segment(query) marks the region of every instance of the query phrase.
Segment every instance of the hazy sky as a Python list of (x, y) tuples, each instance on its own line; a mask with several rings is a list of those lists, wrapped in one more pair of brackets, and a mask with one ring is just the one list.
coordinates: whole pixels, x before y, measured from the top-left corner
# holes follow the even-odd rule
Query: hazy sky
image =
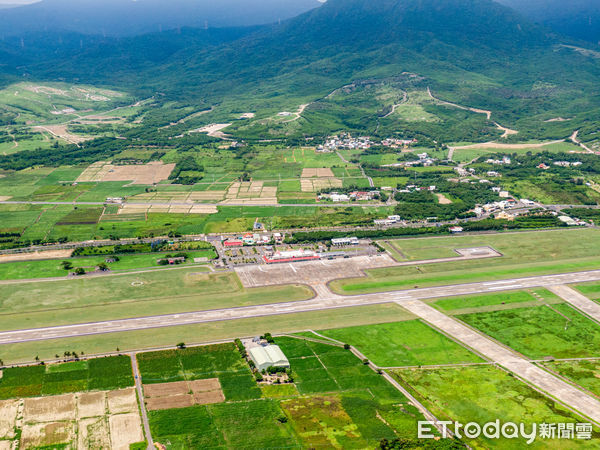
[(3, 5), (9, 4), (14, 5), (20, 4), (18, 5), (25, 4), (34, 3), (40, 0), (0, 0), (0, 4)]

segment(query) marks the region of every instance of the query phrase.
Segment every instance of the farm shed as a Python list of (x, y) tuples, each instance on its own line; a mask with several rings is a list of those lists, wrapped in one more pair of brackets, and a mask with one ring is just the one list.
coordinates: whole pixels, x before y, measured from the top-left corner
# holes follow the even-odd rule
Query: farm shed
[(265, 370), (269, 367), (280, 367), (289, 368), (290, 366), (288, 359), (277, 345), (270, 345), (265, 347), (261, 346), (253, 347), (249, 350), (250, 357), (259, 371)]

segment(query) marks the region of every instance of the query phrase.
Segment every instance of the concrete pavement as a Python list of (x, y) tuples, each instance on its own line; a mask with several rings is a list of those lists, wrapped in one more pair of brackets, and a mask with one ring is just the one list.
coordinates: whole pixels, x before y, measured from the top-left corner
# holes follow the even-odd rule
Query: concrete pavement
[(580, 412), (600, 425), (600, 401), (547, 372), (524, 358), (454, 319), (447, 316), (430, 306), (420, 301), (398, 302), (401, 306), (425, 321), (489, 359), (512, 372), (522, 379), (535, 386), (569, 407)]
[(589, 299), (579, 292), (565, 285), (551, 286), (549, 290), (562, 298), (567, 302), (594, 320), (600, 323), (600, 304), (597, 303)]

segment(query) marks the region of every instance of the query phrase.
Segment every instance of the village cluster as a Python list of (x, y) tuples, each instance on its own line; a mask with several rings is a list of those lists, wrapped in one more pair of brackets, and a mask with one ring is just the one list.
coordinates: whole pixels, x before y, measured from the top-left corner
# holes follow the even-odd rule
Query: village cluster
[(328, 137), (325, 142), (317, 147), (317, 152), (332, 152), (338, 150), (356, 150), (354, 149), (365, 150), (371, 148), (372, 146), (379, 145), (391, 148), (405, 148), (418, 142), (416, 139), (408, 139), (388, 138), (378, 142), (373, 141), (369, 136), (352, 137), (349, 133), (344, 133), (342, 134)]

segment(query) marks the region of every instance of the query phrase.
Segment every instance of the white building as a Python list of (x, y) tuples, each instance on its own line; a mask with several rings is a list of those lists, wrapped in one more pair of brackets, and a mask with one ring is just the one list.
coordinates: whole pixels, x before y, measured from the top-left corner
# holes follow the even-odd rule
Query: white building
[(254, 363), (256, 368), (260, 371), (268, 369), (270, 367), (278, 367), (289, 368), (290, 364), (285, 355), (277, 345), (251, 347), (248, 353), (251, 359)]
[(342, 194), (332, 194), (331, 193), (330, 198), (333, 202), (346, 202), (350, 201), (350, 197), (348, 195)]
[(332, 244), (332, 245), (336, 246), (353, 245), (358, 245), (359, 241), (357, 237), (351, 237), (347, 238), (335, 238), (331, 240)]

